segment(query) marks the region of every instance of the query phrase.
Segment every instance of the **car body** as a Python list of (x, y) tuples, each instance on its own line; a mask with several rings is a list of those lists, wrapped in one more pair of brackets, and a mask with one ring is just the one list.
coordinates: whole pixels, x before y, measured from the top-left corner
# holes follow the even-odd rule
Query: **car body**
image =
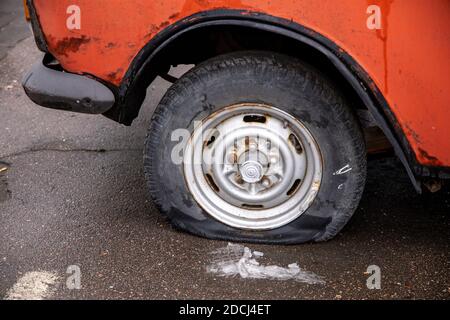
[(269, 50), (304, 58), (342, 84), (358, 109), (366, 111), (372, 124), (379, 127), (404, 165), (416, 189), (421, 191), (421, 182), (433, 180), (435, 184), (450, 175), (450, 117), (448, 79), (450, 72), (450, 2), (446, 0), (425, 1), (417, 0), (338, 0), (315, 1), (309, 0), (171, 0), (165, 1), (75, 0), (28, 0), (27, 5), (37, 45), (47, 55), (24, 80), (25, 91), (36, 103), (49, 107), (89, 113), (99, 113), (128, 126), (138, 114), (148, 86), (158, 75), (170, 80), (169, 68), (179, 64), (198, 64), (212, 57), (235, 51), (256, 49)]

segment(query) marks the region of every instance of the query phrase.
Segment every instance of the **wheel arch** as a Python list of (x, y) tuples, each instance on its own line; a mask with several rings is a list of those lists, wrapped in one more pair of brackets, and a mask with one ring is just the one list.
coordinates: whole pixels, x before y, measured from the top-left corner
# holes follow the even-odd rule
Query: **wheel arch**
[[(342, 77), (355, 96), (364, 104), (393, 147), (396, 154), (403, 164), (416, 190), (421, 193), (421, 184), (414, 173), (421, 167), (417, 162), (413, 152), (396, 119), (383, 95), (369, 75), (351, 56), (331, 40), (316, 32), (295, 22), (264, 14), (238, 10), (214, 10), (196, 14), (181, 20), (165, 28), (144, 46), (132, 62), (118, 89), (119, 102), (104, 115), (129, 126), (138, 113), (145, 96), (146, 88), (160, 74), (166, 74), (171, 64), (178, 64), (171, 58), (171, 50), (179, 55), (178, 46), (183, 45), (190, 40), (193, 34), (199, 34), (215, 28), (237, 28), (256, 31), (288, 39), (317, 54), (334, 68), (334, 72)], [(198, 56), (197, 60), (207, 60), (208, 54), (204, 57)]]

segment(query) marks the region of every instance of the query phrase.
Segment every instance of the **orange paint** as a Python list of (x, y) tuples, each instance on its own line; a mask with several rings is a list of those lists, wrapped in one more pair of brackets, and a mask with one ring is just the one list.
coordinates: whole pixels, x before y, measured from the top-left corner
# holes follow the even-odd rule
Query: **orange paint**
[[(165, 28), (179, 20), (196, 13), (221, 8), (246, 10), (263, 13), (293, 21), (309, 28), (330, 39), (355, 59), (370, 76), (385, 97), (404, 132), (419, 162), (425, 165), (450, 166), (450, 116), (448, 83), (450, 72), (450, 0), (425, 1), (421, 0), (323, 0), (319, 1), (305, 0), (179, 0), (154, 1), (140, 0), (133, 1), (111, 0), (34, 0), (35, 5), (50, 51), (61, 63), (64, 68), (71, 72), (92, 74), (115, 85), (120, 84), (133, 59), (149, 40)], [(367, 15), (366, 11), (369, 4), (379, 5), (382, 13), (382, 30), (369, 30), (366, 25)], [(81, 30), (70, 30), (66, 29), (67, 7), (74, 4), (81, 8)]]

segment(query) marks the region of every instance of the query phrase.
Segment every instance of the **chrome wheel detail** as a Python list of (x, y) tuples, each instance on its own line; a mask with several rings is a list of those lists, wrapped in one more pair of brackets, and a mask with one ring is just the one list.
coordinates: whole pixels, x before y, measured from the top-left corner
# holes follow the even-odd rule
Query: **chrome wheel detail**
[(312, 135), (301, 122), (282, 110), (270, 106), (258, 104), (240, 104), (223, 108), (213, 113), (196, 126), (185, 149), (183, 169), (187, 185), (194, 198), (203, 209), (219, 221), (233, 227), (254, 230), (273, 229), (288, 224), (306, 211), (315, 198), (320, 186), (322, 175), (322, 157), (319, 148)]

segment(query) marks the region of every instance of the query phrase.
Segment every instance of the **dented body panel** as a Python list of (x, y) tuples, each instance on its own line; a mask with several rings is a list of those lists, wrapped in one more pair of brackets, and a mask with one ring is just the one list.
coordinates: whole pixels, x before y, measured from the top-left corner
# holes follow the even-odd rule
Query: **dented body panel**
[[(314, 1), (310, 0), (215, 0), (124, 1), (118, 0), (33, 0), (33, 4), (48, 50), (61, 64), (65, 70), (73, 73), (88, 74), (100, 79), (112, 87), (123, 88), (127, 73), (143, 48), (160, 33), (190, 16), (219, 9), (230, 9), (241, 10), (242, 15), (259, 13), (283, 19), (310, 29), (328, 39), (356, 61), (371, 80), (368, 90), (381, 93), (394, 117), (395, 122), (420, 165), (434, 167), (450, 167), (450, 116), (448, 82), (450, 71), (450, 1), (440, 0), (426, 2), (419, 0), (343, 0), (339, 1), (331, 0)], [(380, 9), (381, 29), (370, 29), (367, 24), (371, 13), (367, 8), (376, 4)], [(71, 29), (66, 26), (71, 13), (69, 5), (77, 5), (80, 9), (80, 28)]]

